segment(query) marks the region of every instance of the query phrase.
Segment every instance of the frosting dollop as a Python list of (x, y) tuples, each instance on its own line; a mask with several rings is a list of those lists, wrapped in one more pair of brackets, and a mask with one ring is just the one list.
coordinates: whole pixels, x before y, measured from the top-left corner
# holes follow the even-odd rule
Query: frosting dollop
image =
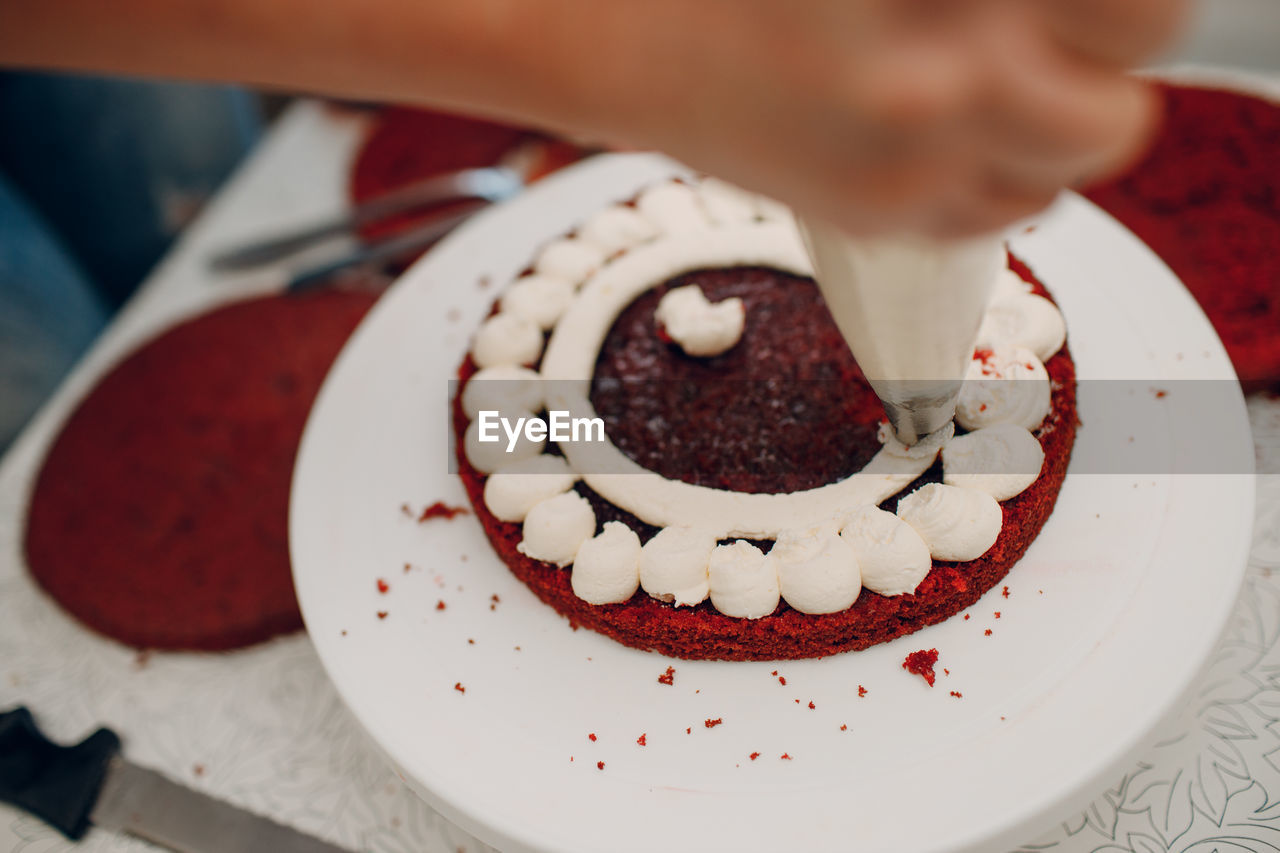
[(976, 559), (989, 550), (999, 536), (1003, 520), (1002, 510), (996, 500), (986, 492), (932, 482), (901, 498), (896, 514), (917, 532), (926, 544), (933, 558), (951, 561), (968, 561)]
[(638, 565), (641, 553), (641, 544), (636, 533), (625, 524), (615, 521), (605, 522), (601, 533), (581, 544), (577, 551), (571, 576), (571, 586), (576, 596), (591, 604), (619, 603), (629, 600), (639, 587)]
[(1017, 424), (1029, 430), (1037, 429), (1051, 410), (1051, 389), (1048, 375), (1043, 364), (1034, 353), (1023, 347), (999, 347), (978, 350), (971, 361), (957, 401), (955, 420), (967, 430), (976, 430), (1005, 423)]
[(500, 312), (484, 321), (474, 336), (471, 352), (473, 360), (481, 368), (503, 365), (526, 365), (537, 361), (543, 346), (543, 333), (536, 324), (518, 315), (507, 312)]
[(573, 562), (579, 548), (595, 531), (596, 519), (590, 503), (576, 492), (569, 491), (540, 501), (529, 510), (524, 520), (522, 541), (517, 545), (517, 551), (531, 558), (555, 564), (562, 567)]
[(699, 182), (696, 191), (707, 217), (714, 223), (721, 225), (729, 225), (747, 223), (755, 220), (758, 214), (758, 206), (754, 195), (728, 182), (712, 177), (706, 177)]
[(766, 558), (774, 564), (781, 596), (793, 609), (806, 614), (832, 613), (847, 609), (858, 598), (862, 585), (858, 560), (853, 547), (834, 530), (820, 527), (802, 531), (783, 531)]
[(992, 302), (1008, 297), (1030, 294), (1033, 290), (1032, 285), (1023, 279), (1016, 273), (1006, 267), (999, 271), (990, 298)]
[[(531, 439), (522, 428), (519, 432), (513, 446), (500, 423), (496, 429), (490, 427), (490, 435), (497, 435), (497, 441), (480, 441), (481, 419), (476, 419), (469, 424), (464, 437), (464, 444), (467, 460), (480, 472), (490, 474), (505, 466), (533, 458), (541, 454), (546, 444), (545, 434), (539, 439)], [(515, 419), (533, 417), (526, 412), (500, 411), (500, 417), (507, 417), (514, 425)]]
[(698, 285), (692, 284), (672, 289), (664, 294), (655, 310), (655, 319), (689, 356), (708, 357), (721, 354), (736, 345), (741, 338), (745, 323), (745, 308), (741, 298), (733, 297), (714, 303), (709, 302)]
[(1027, 429), (1015, 424), (1000, 424), (953, 438), (942, 450), (945, 484), (980, 490), (989, 494), (998, 501), (1006, 500), (1019, 494), (1031, 485), (1039, 476), (1045, 457), (1041, 444)]
[(683, 234), (708, 229), (711, 224), (703, 210), (695, 192), (689, 185), (673, 182), (666, 182), (646, 189), (636, 198), (636, 209), (657, 226), (661, 232), (669, 234)]
[(709, 532), (688, 527), (663, 527), (643, 546), (639, 563), (640, 584), (650, 596), (679, 606), (693, 606), (705, 600), (709, 593), (709, 559), (717, 544), (715, 537)]
[(893, 513), (868, 505), (857, 510), (846, 522), (840, 532), (841, 537), (848, 541), (857, 557), (863, 586), (872, 591), (885, 596), (893, 596), (913, 592), (931, 569), (932, 563), (929, 548), (916, 530)]
[(518, 279), (506, 290), (499, 303), (501, 311), (510, 313), (528, 320), (544, 331), (553, 327), (567, 308), (575, 293), (574, 284), (566, 279), (536, 273)]
[(781, 596), (774, 563), (759, 549), (745, 540), (737, 540), (729, 544), (717, 546), (711, 553), (709, 563), (709, 592), (712, 603), (719, 612), (732, 617), (755, 619), (771, 614), (777, 607)]
[(504, 522), (521, 522), (536, 503), (568, 491), (577, 480), (577, 476), (569, 467), (563, 457), (543, 454), (499, 467), (485, 482), (483, 497), (486, 506), (495, 517)]
[(1024, 293), (1018, 295), (1004, 296), (994, 299), (986, 310), (977, 340), (979, 348), (993, 348), (1005, 346), (1024, 347), (1030, 350), (1042, 361), (1046, 361), (1062, 347), (1066, 338), (1066, 326), (1060, 311), (1051, 301), (1039, 295)]
[(470, 420), (476, 420), (480, 411), (485, 410), (536, 413), (543, 407), (543, 382), (539, 373), (520, 365), (499, 365), (480, 369), (467, 382), (461, 394), (461, 405)]
[(584, 282), (606, 262), (606, 252), (600, 247), (587, 241), (573, 238), (562, 238), (553, 241), (543, 248), (534, 262), (534, 269), (537, 273), (566, 280), (576, 287)]
[(625, 205), (616, 205), (599, 212), (584, 222), (579, 231), (580, 238), (597, 246), (609, 256), (619, 252), (647, 242), (658, 236), (660, 230), (651, 220), (642, 215), (633, 208)]

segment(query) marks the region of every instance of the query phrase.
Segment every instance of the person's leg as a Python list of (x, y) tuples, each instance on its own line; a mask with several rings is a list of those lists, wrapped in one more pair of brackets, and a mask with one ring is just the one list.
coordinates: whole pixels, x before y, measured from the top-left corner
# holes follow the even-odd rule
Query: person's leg
[(0, 73), (0, 169), (62, 239), (93, 280), (107, 305), (120, 305), (145, 276), (175, 236), (228, 175), (260, 135), (261, 121), (253, 94), (235, 88), (54, 74)]
[(106, 314), (87, 279), (34, 211), (0, 174), (0, 455), (104, 326)]

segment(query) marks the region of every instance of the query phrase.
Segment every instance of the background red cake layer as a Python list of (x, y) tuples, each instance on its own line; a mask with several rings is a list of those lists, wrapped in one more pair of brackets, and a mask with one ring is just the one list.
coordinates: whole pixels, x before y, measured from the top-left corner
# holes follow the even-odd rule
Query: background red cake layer
[(104, 378), (69, 418), (44, 461), (30, 505), (25, 544), (28, 565), (34, 578), (73, 615), (95, 630), (133, 646), (172, 649), (223, 649), (255, 642), (302, 626), (292, 585), (287, 543), (287, 507), (294, 457), (312, 401), (337, 352), (376, 298), (373, 294), (323, 291), (297, 296), (261, 298), (235, 303), (175, 326), (133, 352)]
[[(995, 545), (980, 559), (964, 563), (938, 562), (913, 595), (886, 597), (864, 590), (852, 608), (839, 613), (815, 616), (798, 613), (782, 602), (772, 615), (754, 621), (727, 617), (705, 602), (693, 608), (678, 608), (653, 600), (642, 590), (623, 604), (594, 606), (574, 596), (569, 571), (525, 557), (516, 548), (522, 537), (521, 525), (497, 521), (483, 504), (484, 476), (469, 465), (462, 449), (467, 420), (456, 397), (453, 405), (460, 475), (477, 515), (500, 559), (541, 599), (575, 624), (591, 628), (627, 645), (689, 659), (764, 660), (818, 657), (867, 647), (909, 633), (957, 614), (1000, 581), (1031, 543), (1051, 513), (1066, 471), (1077, 427), (1074, 364), (1066, 346), (1045, 365), (1054, 384), (1053, 409), (1038, 435), (1047, 457), (1040, 479), (1020, 495), (1002, 504), (1005, 525)], [(739, 343), (741, 363), (785, 375), (828, 368), (837, 376), (849, 357), (822, 301), (801, 299), (773, 303), (790, 310)], [(642, 345), (638, 336), (656, 336), (656, 330), (624, 312), (606, 340), (596, 372), (624, 379), (636, 366), (628, 359)], [(698, 413), (688, 428), (720, 434), (756, 430), (783, 442), (790, 425), (765, 418), (727, 419), (722, 409), (692, 404)], [(733, 291), (746, 294), (762, 292), (760, 271), (747, 268), (736, 274), (732, 269), (713, 276), (701, 273), (713, 295)], [(575, 488), (593, 503), (598, 526), (611, 519), (626, 522), (646, 541), (656, 529), (603, 500), (582, 482)], [(881, 405), (856, 376), (842, 375), (851, 384), (848, 399), (860, 401), (856, 422), (881, 420)], [(814, 341), (828, 340), (833, 332), (841, 348), (778, 347), (778, 341), (799, 329)], [(858, 468), (846, 459), (847, 469), (826, 471), (827, 480), (839, 479)], [(458, 371), (463, 383), (476, 371), (469, 356)], [(906, 490), (941, 477), (937, 466)], [(1026, 267), (1016, 262), (1013, 268), (1028, 281), (1034, 281)], [(646, 383), (633, 391), (647, 387), (663, 394), (661, 383)], [(775, 273), (778, 288), (794, 278)], [(772, 360), (760, 360), (765, 349), (772, 353)], [(638, 428), (630, 421), (620, 431)], [(691, 460), (675, 461), (687, 469)], [(713, 472), (724, 460), (708, 465)], [(1037, 282), (1037, 292), (1048, 295)]]
[(1149, 154), (1122, 178), (1086, 191), (1087, 196), (1130, 228), (1170, 266), (1200, 303), (1227, 347), (1237, 373), (1249, 390), (1280, 389), (1280, 105), (1233, 92), (1161, 84), (1159, 88), (1165, 104), (1165, 124)]

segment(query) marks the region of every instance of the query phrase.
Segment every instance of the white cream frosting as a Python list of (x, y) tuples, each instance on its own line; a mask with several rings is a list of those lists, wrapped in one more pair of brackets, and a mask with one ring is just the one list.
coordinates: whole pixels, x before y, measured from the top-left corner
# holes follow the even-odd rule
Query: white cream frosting
[[(498, 436), (498, 441), (480, 441), (481, 420), (477, 419), (470, 423), (464, 436), (464, 446), (468, 461), (480, 472), (490, 474), (506, 466), (531, 459), (541, 454), (546, 444), (545, 435), (540, 439), (530, 439), (524, 431), (520, 431), (513, 447), (500, 424), (489, 432)], [(500, 415), (513, 420), (522, 417), (531, 417), (527, 412), (515, 412), (505, 411)]]
[(606, 258), (606, 251), (595, 244), (575, 238), (562, 238), (553, 241), (543, 248), (534, 262), (534, 269), (537, 273), (566, 280), (577, 286), (584, 282), (604, 265)]
[(662, 233), (672, 235), (685, 235), (709, 229), (711, 224), (694, 190), (684, 183), (667, 182), (653, 186), (640, 193), (636, 201), (636, 209), (657, 226)]
[(781, 596), (794, 610), (809, 614), (833, 613), (847, 609), (857, 598), (863, 584), (856, 555), (851, 544), (830, 527), (817, 527), (802, 531), (783, 531), (766, 558), (774, 564)]
[(542, 352), (543, 334), (537, 325), (522, 317), (506, 312), (501, 312), (483, 321), (473, 340), (471, 354), (477, 366), (484, 368), (502, 365), (525, 365), (534, 363)]
[(500, 310), (523, 318), (535, 324), (543, 331), (553, 327), (571, 302), (576, 290), (574, 284), (566, 279), (536, 273), (517, 279), (506, 291), (499, 302)]
[(728, 225), (748, 223), (759, 217), (759, 205), (754, 195), (728, 182), (712, 177), (706, 177), (699, 182), (695, 191), (708, 218), (717, 225)]
[(663, 295), (655, 311), (655, 319), (687, 355), (698, 357), (712, 357), (727, 351), (739, 342), (745, 325), (745, 307), (741, 298), (733, 297), (712, 304), (696, 283), (672, 289)]
[(616, 205), (599, 212), (584, 222), (579, 231), (580, 238), (597, 246), (607, 255), (612, 255), (650, 241), (658, 236), (660, 232), (656, 224), (632, 207), (624, 205)]
[(524, 520), (522, 541), (516, 546), (519, 551), (530, 558), (556, 564), (562, 567), (573, 562), (581, 545), (594, 534), (596, 521), (590, 502), (576, 492), (568, 491), (540, 501), (530, 509)]
[(1021, 347), (1000, 347), (993, 350), (980, 351), (985, 357), (972, 359), (958, 398), (955, 419), (965, 429), (976, 430), (1005, 423), (1016, 424), (1033, 431), (1037, 429), (1051, 410), (1051, 390), (1048, 374), (1042, 362), (1028, 349)]
[[(954, 439), (950, 426), (908, 449), (882, 428), (882, 448), (863, 470), (835, 484), (789, 494), (747, 494), (695, 486), (644, 470), (608, 442), (561, 442), (565, 458), (536, 455), (542, 447), (522, 439), (514, 454), (505, 453), (506, 441), (479, 446), (471, 424), (466, 443), (467, 456), (481, 469), (498, 470), (485, 485), (485, 503), (498, 519), (526, 522), (521, 553), (562, 566), (579, 559), (572, 580), (575, 593), (593, 603), (627, 600), (639, 585), (651, 596), (678, 605), (695, 605), (709, 597), (717, 610), (732, 616), (755, 619), (773, 612), (781, 596), (802, 612), (832, 612), (850, 606), (862, 586), (888, 596), (914, 591), (936, 559), (969, 560), (986, 552), (999, 534), (1003, 514), (994, 496), (1025, 488), (1022, 462), (994, 472), (1003, 458), (1040, 449), (1031, 433), (1049, 411), (1050, 387), (1041, 359), (1060, 348), (1061, 314), (1012, 271), (1003, 269), (982, 327), (995, 345), (995, 357), (970, 365), (970, 378), (999, 379), (1001, 383), (966, 382), (956, 420), (974, 433)], [(519, 279), (500, 303), (502, 310), (478, 331), (472, 355), (483, 368), (464, 389), (462, 407), (473, 420), (481, 409), (515, 410), (568, 409), (573, 417), (595, 417), (587, 397), (599, 349), (617, 315), (641, 293), (660, 282), (699, 268), (761, 265), (800, 275), (813, 274), (788, 208), (709, 177), (694, 186), (671, 182), (641, 192), (635, 206), (617, 205), (591, 216), (573, 236), (548, 243), (534, 263), (535, 274)], [(571, 489), (577, 473), (603, 498), (660, 530), (643, 548), (629, 527), (611, 522), (594, 539), (595, 517), (588, 502)], [(875, 508), (928, 469), (944, 444), (945, 485), (929, 485), (900, 500), (900, 517)], [(746, 541), (718, 547), (718, 538), (779, 539), (768, 557)], [(553, 330), (539, 374), (516, 365), (536, 361), (542, 349), (541, 327)], [(567, 285), (539, 294), (520, 283), (545, 277)], [(538, 378), (558, 380), (546, 401)], [(694, 286), (703, 308), (718, 309)]]
[(542, 454), (531, 458), (499, 467), (486, 481), (483, 494), (485, 505), (497, 519), (507, 522), (522, 522), (535, 504), (570, 490), (578, 478), (562, 457)]
[(639, 582), (649, 596), (680, 606), (691, 606), (701, 603), (709, 595), (709, 567), (710, 555), (717, 545), (716, 538), (708, 532), (688, 527), (669, 526), (663, 528), (643, 546), (639, 563)]
[(1025, 293), (994, 299), (987, 309), (977, 339), (978, 348), (1023, 347), (1030, 350), (1043, 362), (1053, 356), (1064, 344), (1066, 336), (1065, 323), (1059, 310), (1052, 302), (1039, 295)]
[(1016, 273), (1006, 267), (1000, 270), (997, 275), (991, 296), (992, 302), (1009, 297), (1013, 297), (1032, 293), (1032, 285), (1024, 280)]
[(953, 438), (943, 449), (944, 483), (984, 491), (1000, 502), (1021, 493), (1038, 478), (1045, 458), (1041, 444), (1027, 429), (1015, 424), (1000, 424)]
[(639, 587), (639, 575), (638, 566), (641, 554), (641, 544), (636, 533), (625, 524), (615, 521), (605, 522), (601, 533), (586, 541), (578, 548), (571, 575), (571, 586), (576, 596), (594, 605), (625, 602), (632, 597)]
[(849, 542), (857, 556), (863, 587), (887, 597), (913, 592), (931, 569), (932, 563), (929, 548), (919, 534), (909, 525), (893, 513), (868, 505), (857, 510), (846, 522), (840, 532), (841, 537)]
[(897, 511), (899, 517), (914, 528), (927, 545), (933, 558), (950, 561), (970, 561), (982, 556), (995, 542), (1001, 531), (1003, 516), (999, 503), (989, 494), (975, 489), (934, 483), (925, 485), (900, 499)]
[(470, 420), (475, 420), (481, 410), (494, 410), (510, 412), (537, 413), (543, 406), (543, 384), (540, 374), (526, 367), (518, 365), (500, 365), (481, 369), (476, 372), (464, 386), (461, 397), (462, 408)]
[(709, 562), (709, 574), (710, 598), (716, 609), (725, 615), (742, 618), (755, 619), (771, 614), (776, 608), (781, 597), (775, 566), (760, 549), (741, 539), (726, 545), (719, 545), (712, 551)]

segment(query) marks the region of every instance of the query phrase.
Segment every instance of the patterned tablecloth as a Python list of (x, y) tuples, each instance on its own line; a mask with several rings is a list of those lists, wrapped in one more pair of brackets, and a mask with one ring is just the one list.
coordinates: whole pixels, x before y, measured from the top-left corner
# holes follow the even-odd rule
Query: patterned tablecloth
[[(322, 213), (341, 204), (345, 177), (360, 122), (306, 102), (293, 109), (259, 153), (190, 233), (0, 465), (0, 708), (27, 703), (54, 738), (76, 740), (100, 723), (112, 726), (124, 737), (129, 757), (191, 786), (360, 851), (472, 851), (489, 849), (426, 806), (398, 779), (338, 698), (305, 635), (296, 635), (232, 654), (139, 654), (85, 632), (31, 583), (20, 560), (23, 510), (36, 464), (61, 419), (102, 369), (137, 340), (178, 317), (228, 298), (279, 287), (279, 270), (212, 285), (202, 265), (209, 249), (262, 226)], [(1247, 581), (1218, 650), (1175, 715), (1162, 725), (1153, 744), (1084, 810), (1071, 816), (1046, 815), (1043, 835), (1018, 851), (1196, 851), (1280, 851), (1280, 435), (1280, 399), (1255, 395), (1248, 402), (1259, 466), (1257, 517)], [(75, 847), (39, 821), (0, 804), (0, 850), (42, 853)], [(144, 842), (93, 829), (81, 846), (87, 850), (150, 850)]]

